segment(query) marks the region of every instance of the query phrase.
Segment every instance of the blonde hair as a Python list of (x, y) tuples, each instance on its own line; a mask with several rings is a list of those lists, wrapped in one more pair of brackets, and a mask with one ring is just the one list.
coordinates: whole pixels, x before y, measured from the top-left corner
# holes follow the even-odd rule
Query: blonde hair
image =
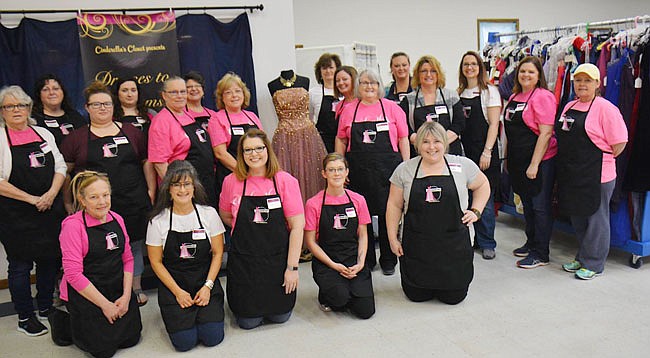
[(269, 140), (267, 135), (264, 131), (254, 128), (250, 128), (239, 140), (237, 147), (237, 163), (234, 172), (238, 180), (243, 181), (248, 177), (248, 172), (249, 168), (244, 159), (243, 143), (246, 139), (253, 138), (259, 138), (263, 143), (266, 148), (268, 157), (266, 165), (266, 170), (265, 177), (271, 179), (280, 171), (280, 166), (277, 158), (272, 149), (270, 140)]
[(446, 78), (444, 73), (442, 70), (440, 62), (433, 56), (429, 55), (425, 55), (420, 58), (417, 62), (414, 68), (411, 83), (413, 88), (416, 88), (420, 86), (419, 72), (424, 64), (430, 64), (437, 73), (437, 88), (444, 88), (446, 84)]
[(220, 79), (218, 83), (214, 94), (216, 98), (216, 104), (218, 109), (225, 109), (225, 104), (223, 100), (223, 93), (230, 87), (234, 84), (238, 86), (242, 89), (244, 96), (244, 100), (242, 105), (242, 109), (249, 107), (251, 94), (245, 83), (243, 81), (238, 75), (232, 72), (229, 72)]
[(83, 209), (79, 198), (85, 196), (85, 191), (87, 187), (99, 180), (105, 181), (109, 186), (110, 191), (110, 182), (107, 174), (89, 170), (85, 170), (76, 174), (72, 179), (70, 184), (73, 197), (73, 205), (75, 212)]
[(434, 121), (426, 122), (418, 129), (416, 134), (415, 147), (419, 154), (419, 148), (422, 144), (425, 138), (429, 135), (431, 135), (442, 142), (444, 147), (444, 152), (447, 153), (449, 144), (446, 131), (443, 126), (439, 123)]

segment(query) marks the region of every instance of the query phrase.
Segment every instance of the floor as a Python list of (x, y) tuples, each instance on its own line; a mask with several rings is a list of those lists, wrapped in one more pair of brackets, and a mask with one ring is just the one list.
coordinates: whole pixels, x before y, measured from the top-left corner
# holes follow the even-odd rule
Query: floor
[[(377, 312), (370, 320), (361, 321), (346, 314), (320, 311), (316, 302), (317, 288), (312, 278), (309, 264), (301, 264), (299, 296), (292, 318), (284, 325), (267, 325), (247, 332), (235, 326), (231, 312), (226, 309), (226, 338), (219, 346), (212, 348), (198, 347), (191, 351), (191, 356), (257, 357), (261, 356), (284, 357), (310, 356), (315, 357), (394, 357), (398, 356), (469, 357), (647, 357), (650, 332), (650, 294), (649, 265), (634, 270), (627, 265), (629, 255), (619, 251), (611, 251), (604, 275), (591, 281), (580, 281), (562, 270), (561, 264), (571, 260), (576, 250), (576, 239), (557, 231), (551, 243), (551, 265), (531, 270), (517, 269), (511, 251), (523, 243), (522, 221), (502, 213), (497, 222), (497, 258), (491, 261), (484, 260), (477, 254), (475, 258), (475, 277), (466, 300), (457, 306), (448, 306), (438, 302), (414, 303), (408, 301), (402, 293), (398, 274), (388, 277), (373, 272)], [(48, 335), (32, 338), (16, 331), (16, 316), (0, 318), (0, 357), (85, 357), (76, 347), (56, 347)], [(176, 356), (166, 335), (156, 302), (155, 290), (150, 292), (150, 302), (141, 310), (144, 325), (142, 341), (135, 347), (117, 352), (117, 357)], [(8, 290), (0, 290), (0, 302), (9, 301)]]

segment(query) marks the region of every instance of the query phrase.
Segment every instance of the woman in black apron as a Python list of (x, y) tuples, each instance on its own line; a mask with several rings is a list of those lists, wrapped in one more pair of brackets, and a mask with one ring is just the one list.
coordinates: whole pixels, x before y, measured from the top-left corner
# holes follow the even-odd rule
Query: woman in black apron
[(496, 242), (494, 237), (495, 223), (494, 194), (499, 187), (500, 163), (497, 139), (499, 128), (499, 117), (501, 110), (501, 99), (497, 88), (487, 83), (486, 72), (480, 55), (473, 51), (469, 51), (462, 57), (459, 72), (459, 85), (458, 92), (463, 108), (466, 125), (461, 137), (465, 155), (477, 164), (487, 177), (490, 183), (491, 190), (489, 199), (482, 214), (481, 219), (474, 224), (476, 242), (482, 251), (482, 257), (489, 260), (495, 257)]
[[(117, 101), (114, 112), (114, 118), (116, 122), (129, 123), (140, 130), (144, 135), (145, 143), (148, 137), (148, 131), (153, 117), (156, 113), (155, 111), (146, 107), (142, 98), (140, 87), (134, 79), (130, 78), (122, 78), (116, 82), (113, 92), (113, 96)], [(153, 165), (150, 169), (153, 170)]]
[(551, 199), (555, 176), (554, 156), (557, 150), (556, 140), (552, 137), (555, 114), (557, 105), (553, 94), (548, 91), (541, 63), (538, 58), (529, 56), (521, 60), (517, 67), (513, 94), (504, 108), (504, 119), (507, 142), (506, 150), (507, 168), (513, 191), (520, 196), (523, 204), (526, 227), (525, 231), (527, 239), (525, 245), (513, 251), (513, 255), (524, 258), (516, 262), (518, 267), (528, 269), (546, 265), (549, 261), (549, 244), (553, 223), (551, 208)]
[(174, 161), (169, 165), (166, 175), (161, 184), (161, 190), (152, 214), (147, 233), (147, 246), (152, 269), (160, 281), (158, 292), (158, 302), (165, 327), (176, 351), (188, 351), (200, 342), (207, 346), (215, 346), (224, 339), (224, 293), (217, 277), (221, 264), (225, 229), (215, 209), (206, 205), (206, 196), (195, 169), (186, 161)]
[[(371, 271), (377, 263), (374, 238), (378, 238), (381, 254), (379, 261), (384, 275), (394, 275), (397, 259), (390, 249), (386, 233), (385, 212), (389, 189), (389, 177), (398, 164), (408, 159), (409, 153), (406, 123), (403, 113), (395, 103), (381, 98), (381, 83), (378, 75), (368, 69), (360, 73), (355, 86), (359, 98), (353, 110), (345, 111), (340, 120), (336, 143), (336, 151), (340, 154), (344, 154), (350, 165), (350, 188), (366, 198), (371, 215), (377, 216), (378, 232), (370, 231), (375, 235), (369, 235), (366, 265)], [(393, 141), (397, 141), (397, 150), (394, 149)], [(362, 112), (357, 117), (360, 107)]]
[[(439, 123), (427, 122), (417, 131), (416, 140), (419, 156), (399, 165), (391, 178), (391, 190), (387, 207), (387, 223), (391, 248), (400, 259), (400, 268), (402, 287), (407, 297), (414, 302), (426, 301), (435, 298), (446, 304), (457, 304), (466, 297), (469, 285), (473, 277), (473, 258), (472, 245), (468, 226), (480, 219), (481, 212), (489, 196), (489, 182), (477, 166), (467, 158), (445, 154), (447, 147), (447, 137), (444, 129)], [(401, 243), (398, 239), (399, 222), (404, 214)], [(464, 209), (468, 206), (467, 190), (472, 190), (472, 208)]]
[(60, 146), (64, 138), (78, 128), (88, 123), (72, 106), (69, 102), (65, 88), (62, 81), (55, 75), (51, 74), (47, 74), (38, 79), (34, 87), (34, 106), (32, 114), (38, 126), (45, 128), (53, 134), (56, 140), (56, 144)]
[(463, 155), (462, 147), (459, 137), (465, 126), (465, 118), (462, 112), (462, 106), (457, 93), (445, 88), (446, 79), (439, 62), (435, 57), (426, 55), (420, 58), (414, 69), (413, 85), (418, 89), (404, 97), (400, 104), (406, 115), (410, 131), (409, 139), (411, 144), (411, 157), (416, 156), (415, 146), (415, 134), (423, 123), (434, 121), (440, 123), (447, 131), (450, 154)]
[(205, 81), (202, 75), (195, 71), (190, 71), (182, 77), (186, 81), (187, 95), (186, 113), (192, 117), (195, 121), (199, 123), (204, 130), (207, 130), (208, 123), (215, 113), (214, 111), (203, 106), (202, 101), (204, 94)]
[(406, 94), (410, 93), (414, 90), (411, 86), (410, 59), (406, 53), (402, 52), (396, 52), (391, 55), (389, 67), (393, 81), (390, 86), (386, 89), (385, 98), (393, 101), (397, 103), (401, 102)]
[(72, 180), (72, 184), (77, 212), (64, 220), (61, 227), (60, 243), (63, 254), (64, 275), (61, 284), (61, 299), (65, 301), (69, 313), (72, 342), (78, 347), (96, 357), (112, 357), (118, 349), (132, 347), (139, 342), (142, 328), (140, 312), (135, 296), (131, 290), (132, 282), (133, 259), (123, 219), (119, 215), (111, 210), (111, 189), (107, 175), (85, 170), (77, 174)]
[(339, 98), (334, 96), (334, 81), (335, 71), (342, 65), (338, 55), (329, 53), (324, 53), (319, 58), (314, 67), (314, 71), (315, 77), (319, 86), (313, 87), (309, 90), (310, 100), (310, 117), (314, 119), (316, 123), (316, 127), (322, 139), (328, 153), (334, 152), (334, 142), (337, 130), (337, 122), (335, 119), (335, 106), (339, 102)]
[(147, 297), (141, 289), (141, 276), (144, 269), (142, 246), (146, 234), (147, 212), (151, 210), (151, 194), (155, 192), (155, 177), (153, 171), (145, 171), (146, 159), (144, 140), (141, 132), (128, 123), (113, 122), (113, 99), (111, 93), (103, 84), (96, 82), (88, 86), (84, 91), (87, 103), (86, 108), (89, 114), (90, 124), (84, 129), (80, 129), (67, 138), (62, 146), (62, 150), (70, 171), (74, 173), (85, 170), (93, 170), (107, 174), (111, 182), (112, 192), (112, 209), (124, 218), (131, 242), (131, 247), (135, 262), (133, 283), (137, 301), (142, 305), (147, 304)]
[(307, 201), (305, 210), (306, 214), (305, 239), (308, 246), (315, 258), (312, 262), (313, 277), (319, 287), (318, 298), (321, 310), (325, 311), (349, 309), (355, 316), (364, 319), (370, 318), (375, 312), (374, 296), (370, 271), (365, 265), (365, 259), (367, 247), (367, 226), (371, 221), (365, 200), (362, 196), (344, 188), (348, 172), (347, 162), (343, 156), (337, 153), (330, 153), (323, 161), (323, 177), (327, 180), (326, 188)]
[(30, 336), (37, 336), (49, 332), (34, 314), (34, 308), (31, 290), (30, 273), (36, 262), (36, 278), (38, 318), (46, 320), (52, 308), (52, 301), (58, 270), (60, 266), (60, 253), (58, 242), (61, 221), (65, 215), (62, 199), (59, 193), (65, 177), (66, 170), (63, 158), (56, 145), (53, 135), (45, 129), (31, 125), (29, 118), (32, 102), (31, 98), (18, 86), (11, 86), (0, 90), (0, 116), (4, 125), (0, 132), (0, 159), (10, 165), (3, 165), (0, 174), (0, 239), (7, 255), (8, 267), (8, 284), (15, 310), (18, 314), (18, 330)]
[(252, 329), (267, 321), (275, 323), (285, 323), (290, 317), (295, 303), (298, 280), (298, 265), (304, 226), (304, 210), (297, 180), (285, 172), (281, 171), (266, 134), (258, 129), (252, 129), (244, 134), (238, 145), (237, 167), (234, 173), (225, 178), (220, 200), (220, 214), (225, 224), (233, 228), (228, 261), (227, 280), (228, 305), (236, 317), (238, 325), (244, 329)]
[(568, 103), (555, 126), (555, 131), (558, 142), (557, 169), (559, 206), (562, 213), (570, 216), (579, 244), (579, 249), (573, 261), (562, 266), (565, 271), (574, 272), (577, 279), (589, 280), (603, 273), (610, 246), (610, 201), (616, 180), (615, 158), (624, 150), (627, 140), (627, 128), (618, 108), (608, 101), (596, 95), (600, 84), (600, 73), (597, 67), (591, 64), (582, 64), (575, 69), (573, 82), (577, 100)]

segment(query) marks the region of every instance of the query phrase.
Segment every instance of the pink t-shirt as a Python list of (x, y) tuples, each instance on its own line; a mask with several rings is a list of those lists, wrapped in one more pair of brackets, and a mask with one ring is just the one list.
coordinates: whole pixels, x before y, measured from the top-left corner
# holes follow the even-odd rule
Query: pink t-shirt
[[(387, 121), (389, 122), (389, 136), (394, 151), (398, 153), (398, 143), (400, 139), (408, 136), (408, 128), (405, 113), (395, 102), (382, 98), (381, 101), (383, 105)], [(350, 137), (351, 127), (357, 102), (347, 103), (340, 116), (338, 126), (337, 137), (348, 141), (347, 151), (350, 151)], [(355, 122), (376, 122), (384, 120), (381, 104), (377, 103), (370, 105), (360, 103), (356, 115)]]
[(579, 111), (585, 112), (589, 109), (585, 123), (585, 129), (590, 140), (601, 150), (609, 153), (603, 153), (602, 169), (601, 176), (601, 183), (605, 183), (616, 179), (616, 168), (615, 159), (612, 153), (613, 149), (612, 146), (616, 144), (623, 143), (628, 141), (628, 133), (626, 125), (619, 109), (604, 98), (597, 96), (589, 110), (590, 102), (570, 101), (564, 108), (562, 115), (570, 108)]
[[(299, 185), (297, 179), (292, 176), (288, 173), (280, 170), (276, 175), (275, 179), (285, 217), (289, 217), (304, 214), (304, 208)], [(231, 213), (233, 217), (232, 223), (233, 231), (235, 225), (241, 200), (244, 183), (243, 181), (239, 181), (234, 173), (228, 175), (224, 180), (219, 202), (219, 209)], [(273, 180), (265, 177), (249, 177), (246, 182), (246, 196), (261, 196), (272, 195), (276, 193), (273, 184)]]
[(11, 141), (12, 146), (22, 145), (25, 144), (42, 141), (42, 140), (33, 128), (27, 127), (26, 129), (18, 131), (8, 128), (9, 138)]
[[(210, 118), (208, 125), (208, 131), (211, 141), (213, 147), (223, 144), (230, 145), (232, 135), (230, 125), (226, 116), (226, 112), (223, 110), (219, 110), (215, 115)], [(254, 124), (261, 130), (263, 130), (260, 120), (253, 112), (242, 110), (237, 113), (228, 113), (230, 120), (234, 126), (245, 124)]]
[(193, 111), (186, 107), (185, 112), (193, 118), (202, 117), (208, 117), (213, 118), (216, 113), (214, 110), (204, 107), (203, 106), (203, 111), (197, 112)]
[[(84, 289), (91, 283), (83, 273), (84, 269), (83, 265), (83, 261), (89, 250), (88, 238), (82, 215), (82, 211), (79, 211), (74, 214), (64, 219), (61, 226), (61, 230), (59, 239), (62, 255), (62, 264), (64, 273), (60, 285), (60, 299), (68, 301), (68, 288), (67, 283), (79, 292)], [(123, 267), (124, 272), (133, 273), (133, 258), (130, 246), (130, 240), (124, 224), (123, 218), (116, 213), (111, 211), (112, 216), (115, 218), (120, 226), (125, 237), (125, 248), (122, 255)], [(100, 221), (86, 214), (86, 221), (89, 227), (100, 225)], [(107, 215), (107, 222), (112, 221), (111, 215)]]
[(170, 163), (175, 160), (180, 160), (185, 159), (190, 148), (190, 141), (182, 127), (195, 122), (194, 119), (185, 113), (181, 114), (173, 114), (167, 109), (163, 109), (153, 118), (151, 124), (148, 135), (148, 158), (151, 163)]
[[(318, 240), (319, 230), (319, 223), (322, 205), (324, 190), (322, 190), (307, 201), (305, 207), (305, 231), (316, 231), (316, 240)], [(360, 225), (366, 225), (371, 223), (371, 220), (368, 208), (364, 196), (349, 190), (346, 190), (350, 197), (355, 208)], [(344, 194), (340, 196), (333, 196), (327, 195), (325, 199), (325, 205), (338, 205), (350, 203), (348, 197)]]
[[(523, 93), (513, 94), (509, 99), (515, 101), (524, 103), (528, 100), (528, 103), (524, 110), (522, 115), (524, 123), (537, 135), (539, 135), (539, 125), (545, 125), (554, 126), (557, 103), (552, 92), (542, 88), (537, 88), (531, 98), (531, 91)], [(550, 139), (546, 152), (543, 157), (543, 161), (554, 157), (557, 153), (557, 141), (554, 135)]]

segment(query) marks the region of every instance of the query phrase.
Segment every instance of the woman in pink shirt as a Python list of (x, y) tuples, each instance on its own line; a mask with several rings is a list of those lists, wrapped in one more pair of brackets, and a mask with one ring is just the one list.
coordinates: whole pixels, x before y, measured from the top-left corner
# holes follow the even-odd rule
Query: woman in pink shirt
[(603, 272), (610, 245), (610, 226), (609, 203), (615, 186), (616, 172), (615, 159), (624, 149), (627, 142), (627, 127), (618, 108), (608, 101), (598, 95), (600, 82), (600, 72), (596, 66), (591, 64), (582, 64), (574, 71), (574, 89), (578, 99), (567, 103), (560, 118), (555, 124), (555, 130), (558, 142), (557, 164), (558, 168), (558, 192), (560, 209), (564, 214), (569, 215), (579, 241), (579, 249), (573, 261), (562, 266), (565, 271), (575, 273), (576, 278), (590, 280)]
[(549, 244), (552, 228), (551, 198), (555, 171), (553, 158), (557, 152), (557, 144), (552, 135), (557, 104), (552, 93), (546, 89), (547, 85), (540, 60), (535, 57), (527, 56), (517, 66), (513, 94), (504, 108), (504, 118), (507, 141), (507, 167), (513, 191), (520, 196), (523, 204), (526, 224), (525, 230), (527, 238), (525, 245), (514, 250), (513, 255), (524, 258), (516, 262), (518, 267), (528, 269), (546, 265), (549, 261)]
[(139, 341), (142, 327), (140, 313), (137, 301), (132, 291), (133, 261), (128, 235), (122, 217), (111, 211), (111, 187), (107, 176), (93, 171), (83, 171), (74, 176), (71, 183), (77, 212), (64, 220), (61, 226), (60, 242), (64, 273), (60, 288), (60, 297), (66, 304), (70, 317), (71, 338), (74, 344), (96, 357), (112, 357), (119, 348), (126, 348), (136, 345)]

